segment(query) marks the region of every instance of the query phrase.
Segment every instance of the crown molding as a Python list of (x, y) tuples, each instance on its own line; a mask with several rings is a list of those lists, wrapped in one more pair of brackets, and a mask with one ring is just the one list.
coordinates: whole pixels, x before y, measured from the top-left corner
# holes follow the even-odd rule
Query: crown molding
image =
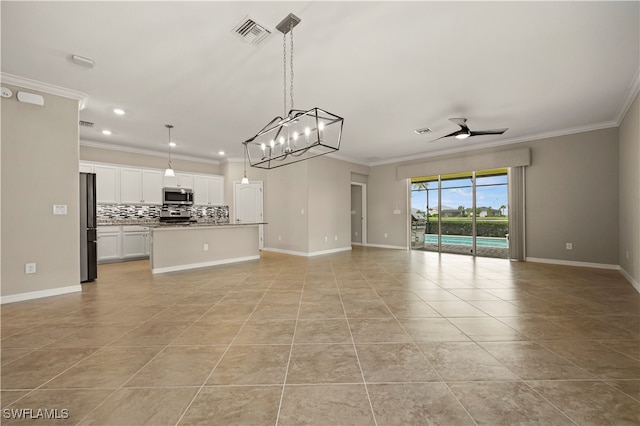
[(0, 79), (3, 84), (12, 85), (49, 94), (76, 100), (79, 102), (79, 110), (82, 110), (86, 107), (89, 97), (88, 95), (82, 92), (57, 86), (50, 84), (10, 74), (6, 73), (0, 73)]
[(379, 161), (369, 163), (369, 167), (403, 162), (439, 156), (479, 150), (528, 142), (556, 137), (564, 136), (591, 131), (600, 130), (620, 126), (615, 120), (610, 121), (554, 131), (540, 133), (522, 137), (492, 142), (485, 143), (481, 145), (475, 145), (472, 149), (468, 146), (462, 146), (449, 149), (443, 149), (431, 152)]
[[(81, 140), (79, 142), (80, 146), (92, 147), (93, 148), (104, 149), (123, 152), (147, 155), (163, 158), (167, 156), (166, 152), (157, 151), (137, 148), (134, 148), (121, 145), (108, 144), (101, 142), (86, 140)], [(220, 165), (220, 161), (205, 158), (172, 153), (171, 155), (172, 159), (177, 159), (201, 163), (216, 165)]]
[(349, 157), (343, 155), (337, 154), (335, 152), (331, 153), (325, 154), (326, 157), (328, 157), (339, 160), (356, 164), (364, 166), (370, 166), (368, 162), (362, 160)]
[(621, 124), (633, 102), (637, 96), (640, 91), (640, 67), (636, 72), (634, 78), (633, 78), (626, 95), (620, 107), (615, 119), (617, 126)]

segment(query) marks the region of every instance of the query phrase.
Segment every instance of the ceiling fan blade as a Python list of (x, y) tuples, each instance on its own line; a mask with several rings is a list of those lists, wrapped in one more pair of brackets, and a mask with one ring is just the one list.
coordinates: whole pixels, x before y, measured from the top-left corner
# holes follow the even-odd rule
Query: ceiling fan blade
[(472, 131), (470, 132), (470, 136), (492, 135), (502, 134), (506, 132), (509, 128), (505, 128), (501, 129), (496, 129), (477, 131)]
[(467, 119), (465, 118), (449, 118), (450, 121), (456, 124), (461, 127), (465, 128), (467, 127), (466, 123)]
[(456, 131), (451, 133), (429, 141), (429, 142), (433, 142), (438, 140), (441, 139), (449, 137), (456, 136), (460, 134), (467, 133), (466, 131), (461, 129), (461, 130)]

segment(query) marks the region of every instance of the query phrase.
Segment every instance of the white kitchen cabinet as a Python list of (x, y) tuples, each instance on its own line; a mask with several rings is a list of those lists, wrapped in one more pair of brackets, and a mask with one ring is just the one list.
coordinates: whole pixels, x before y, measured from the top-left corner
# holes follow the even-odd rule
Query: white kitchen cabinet
[(208, 206), (215, 206), (224, 205), (224, 177), (216, 175), (182, 173), (178, 173), (173, 177), (164, 177), (164, 170), (154, 169), (146, 169), (133, 166), (124, 166), (83, 161), (79, 163), (79, 172), (96, 172), (96, 199), (99, 204), (140, 204), (159, 205), (163, 204), (162, 195), (162, 187), (170, 187), (189, 188), (194, 190), (195, 205)]
[(136, 226), (124, 226), (122, 234), (122, 259), (133, 258), (148, 257), (150, 252), (150, 241), (148, 228)]
[(121, 248), (121, 226), (107, 226), (105, 227), (98, 227), (97, 232), (97, 261), (99, 262), (112, 261), (121, 259), (122, 255)]
[(224, 177), (219, 176), (194, 175), (194, 204), (199, 205), (224, 205)]
[(149, 257), (150, 251), (150, 233), (148, 227), (133, 225), (126, 225), (124, 226), (101, 226), (97, 228), (98, 248), (97, 260), (101, 263), (119, 261), (128, 259)]
[(149, 170), (134, 168), (120, 168), (120, 202), (124, 204), (162, 204), (161, 193), (163, 182), (163, 176), (162, 172), (154, 170)]
[(100, 165), (94, 165), (94, 171), (96, 174), (96, 198), (98, 203), (109, 204), (114, 204), (119, 202), (119, 168), (114, 166)]
[(142, 193), (142, 169), (124, 168), (120, 168), (120, 202), (124, 204), (135, 204), (143, 202)]
[(169, 177), (164, 176), (164, 187), (176, 187), (187, 188), (192, 189), (194, 185), (194, 175), (192, 174), (180, 173), (176, 173), (175, 176)]
[(154, 170), (142, 170), (142, 190), (143, 202), (146, 204), (162, 204), (163, 173), (162, 171)]

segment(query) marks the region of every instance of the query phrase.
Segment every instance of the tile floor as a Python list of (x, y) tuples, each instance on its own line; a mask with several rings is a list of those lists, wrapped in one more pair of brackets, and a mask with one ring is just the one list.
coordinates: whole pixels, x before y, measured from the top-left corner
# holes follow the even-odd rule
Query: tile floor
[[(263, 251), (260, 261), (152, 276), (145, 261), (100, 265), (98, 282), (83, 285), (83, 292), (2, 306), (2, 424), (161, 425), (192, 424), (230, 424), (409, 425), (413, 424), (478, 425), (542, 424), (547, 425), (640, 425), (640, 295), (618, 272), (462, 256), (355, 247), (352, 252), (307, 259)], [(46, 421), (39, 409), (66, 419)]]

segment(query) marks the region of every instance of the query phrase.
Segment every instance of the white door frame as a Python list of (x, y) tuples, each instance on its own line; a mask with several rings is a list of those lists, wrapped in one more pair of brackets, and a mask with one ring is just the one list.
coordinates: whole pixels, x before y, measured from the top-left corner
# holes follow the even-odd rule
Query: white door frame
[[(236, 191), (239, 185), (242, 185), (241, 181), (233, 180), (233, 214), (231, 223), (235, 223), (236, 217), (236, 205), (237, 207), (236, 198)], [(260, 184), (261, 200), (260, 207), (262, 211), (261, 212), (262, 221), (264, 221), (264, 198), (263, 181), (249, 181), (250, 184)], [(259, 250), (262, 250), (264, 247), (264, 225), (259, 225)]]
[(367, 183), (353, 182), (352, 180), (351, 185), (362, 186), (362, 192), (361, 190), (362, 195), (361, 200), (362, 204), (361, 208), (362, 214), (362, 246), (367, 246), (367, 212), (366, 205), (367, 207), (366, 194)]

